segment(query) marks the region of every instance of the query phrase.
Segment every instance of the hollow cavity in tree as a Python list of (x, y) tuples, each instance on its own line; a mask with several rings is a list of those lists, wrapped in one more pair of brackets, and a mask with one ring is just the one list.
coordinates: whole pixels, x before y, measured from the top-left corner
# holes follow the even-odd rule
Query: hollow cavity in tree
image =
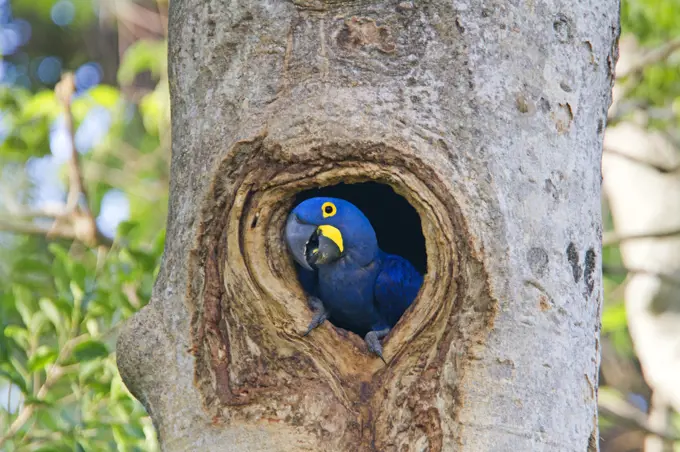
[[(420, 275), (426, 273), (427, 261), (424, 238), (419, 215), (406, 199), (399, 195), (388, 185), (375, 182), (364, 182), (352, 184), (341, 183), (329, 186), (308, 189), (296, 195), (292, 211), (303, 202), (312, 198), (327, 197), (342, 199), (349, 202), (366, 216), (377, 237), (379, 249), (389, 254), (398, 256), (405, 259), (412, 264)], [(315, 315), (305, 335), (328, 320), (331, 325), (347, 329), (347, 325), (337, 323), (324, 308), (323, 300), (310, 299)], [(304, 291), (307, 296), (314, 296), (313, 290), (312, 274), (296, 267)], [(393, 319), (382, 335), (386, 336), (395, 324)], [(350, 327), (349, 330), (357, 334), (364, 335)], [(380, 344), (369, 347), (370, 351), (375, 347), (380, 348)], [(409, 298), (411, 305), (417, 298)], [(421, 292), (419, 286), (416, 292)], [(382, 357), (382, 352), (377, 353)]]
[[(420, 402), (434, 396), (441, 381), (446, 356), (452, 351), (465, 358), (482, 341), (492, 324), (497, 309), (488, 289), (485, 270), (470, 246), (470, 237), (451, 185), (408, 149), (396, 149), (384, 144), (356, 146), (333, 145), (333, 149), (288, 149), (259, 137), (238, 143), (214, 171), (215, 177), (199, 219), (199, 233), (189, 266), (192, 281), (188, 296), (193, 308), (192, 329), (196, 383), (216, 421), (246, 419), (262, 412), (285, 413), (298, 403), (322, 403), (329, 410), (304, 420), (269, 414), (289, 425), (314, 425), (321, 417), (343, 431), (341, 443), (373, 442), (377, 418), (388, 412), (384, 408), (416, 394)], [(427, 271), (418, 297), (391, 332), (389, 340), (383, 344), (388, 367), (368, 353), (363, 339), (336, 328), (326, 328), (310, 337), (301, 337), (311, 317), (283, 237), (285, 221), (292, 207), (306, 197), (339, 192), (353, 202), (351, 190), (365, 190), (365, 201), (388, 192), (385, 207), (397, 202), (397, 210), (407, 207), (421, 246), (410, 249), (387, 238), (386, 250), (414, 259), (414, 264)], [(442, 434), (436, 416), (416, 402), (412, 413), (426, 422), (434, 445)], [(464, 374), (467, 358), (459, 359), (451, 386)], [(376, 214), (368, 202), (368, 215)]]

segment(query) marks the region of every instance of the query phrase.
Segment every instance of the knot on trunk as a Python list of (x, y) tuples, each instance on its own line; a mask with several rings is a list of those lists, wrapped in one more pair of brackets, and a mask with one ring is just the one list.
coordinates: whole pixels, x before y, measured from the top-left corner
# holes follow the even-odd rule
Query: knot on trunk
[[(427, 437), (434, 451), (441, 447), (442, 428), (438, 412), (431, 403), (443, 382), (455, 392), (457, 380), (472, 357), (471, 347), (483, 341), (492, 323), (496, 305), (488, 291), (487, 278), (479, 257), (474, 256), (465, 224), (449, 181), (408, 147), (380, 142), (353, 142), (288, 147), (265, 135), (236, 143), (211, 174), (214, 179), (202, 209), (196, 245), (189, 263), (190, 280), (189, 299), (193, 309), (192, 327), (195, 379), (204, 399), (204, 404), (218, 423), (245, 419), (305, 428), (343, 450), (361, 445), (382, 450), (414, 429)], [(369, 181), (387, 184), (408, 201), (419, 214), (427, 252), (427, 276), (418, 297), (383, 343), (388, 366), (369, 354), (361, 338), (331, 326), (320, 328), (308, 337), (301, 337), (312, 317), (283, 238), (284, 223), (297, 194), (309, 188)]]

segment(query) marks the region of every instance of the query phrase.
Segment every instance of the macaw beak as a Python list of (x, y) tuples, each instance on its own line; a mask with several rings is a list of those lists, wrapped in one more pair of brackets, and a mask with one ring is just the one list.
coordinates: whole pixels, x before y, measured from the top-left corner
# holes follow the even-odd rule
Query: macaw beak
[(289, 249), (295, 261), (307, 270), (314, 270), (313, 266), (326, 264), (334, 261), (341, 257), (343, 249), (342, 235), (338, 229), (329, 225), (323, 225), (319, 226), (303, 223), (295, 213), (291, 213), (288, 217), (285, 229), (285, 239)]

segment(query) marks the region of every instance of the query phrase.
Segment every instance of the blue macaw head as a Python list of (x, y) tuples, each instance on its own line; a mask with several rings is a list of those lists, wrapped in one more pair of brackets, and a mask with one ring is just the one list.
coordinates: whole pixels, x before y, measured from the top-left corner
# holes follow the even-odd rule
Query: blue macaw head
[(288, 217), (285, 230), (285, 236), (286, 242), (295, 261), (303, 267), (309, 270), (314, 270), (317, 266), (327, 265), (344, 258), (349, 257), (360, 265), (366, 265), (374, 259), (378, 251), (378, 246), (375, 232), (366, 216), (355, 206), (347, 201), (341, 199), (325, 197), (317, 197), (306, 200), (293, 209)]

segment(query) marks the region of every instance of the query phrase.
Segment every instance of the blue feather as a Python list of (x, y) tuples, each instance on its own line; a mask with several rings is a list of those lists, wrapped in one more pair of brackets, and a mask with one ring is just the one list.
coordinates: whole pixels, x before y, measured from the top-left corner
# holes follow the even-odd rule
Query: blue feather
[(308, 295), (313, 296), (318, 296), (317, 289), (317, 271), (311, 271), (301, 267), (299, 264), (295, 264), (297, 269), (298, 279), (303, 289)]
[[(334, 325), (354, 332), (363, 336), (370, 331), (379, 331), (393, 327), (415, 299), (423, 282), (423, 277), (408, 260), (396, 255), (388, 254), (379, 249), (375, 232), (369, 221), (361, 211), (349, 202), (334, 198), (312, 198), (298, 205), (292, 212), (305, 224), (320, 225), (328, 224), (340, 230), (345, 245), (342, 257), (332, 263), (321, 265), (313, 272), (298, 266), (298, 277), (302, 286), (309, 295), (318, 296), (330, 315), (329, 319)], [(335, 214), (324, 216), (322, 206), (332, 202), (336, 208)]]
[(415, 299), (423, 283), (423, 277), (409, 261), (399, 256), (382, 252), (382, 260), (381, 270), (377, 277), (374, 289), (375, 301), (378, 310), (385, 320), (390, 328), (394, 326)]

